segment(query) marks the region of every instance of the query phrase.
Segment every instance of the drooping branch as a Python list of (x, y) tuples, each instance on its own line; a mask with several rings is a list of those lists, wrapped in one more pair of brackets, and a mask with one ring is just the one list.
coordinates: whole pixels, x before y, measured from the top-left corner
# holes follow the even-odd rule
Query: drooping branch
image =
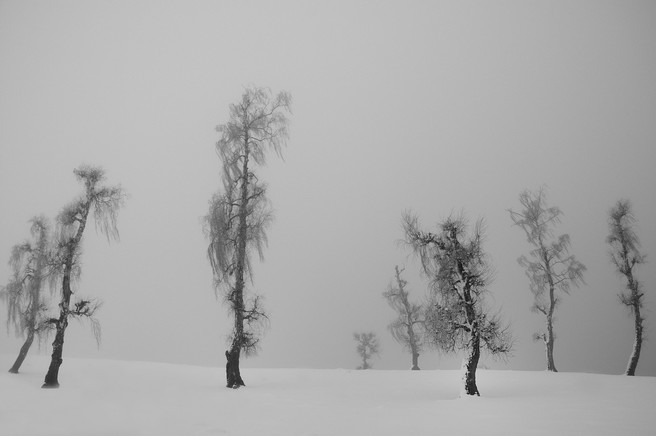
[(241, 352), (251, 354), (256, 350), (267, 319), (258, 296), (247, 302), (247, 278), (253, 283), (252, 256), (256, 253), (262, 261), (267, 241), (266, 231), (271, 223), (273, 215), (266, 195), (266, 185), (259, 180), (254, 171), (254, 167), (265, 163), (266, 152), (272, 150), (279, 155), (288, 138), (288, 115), (292, 99), (288, 93), (282, 92), (274, 97), (268, 89), (250, 88), (244, 92), (240, 101), (229, 106), (229, 120), (216, 128), (221, 135), (216, 145), (216, 151), (222, 162), (223, 192), (214, 195), (210, 203), (210, 209), (204, 220), (204, 229), (209, 241), (207, 254), (212, 270), (217, 295), (221, 294), (234, 318), (233, 332), (230, 336), (230, 349), (225, 353), (228, 361), (227, 374), (227, 386), (232, 387), (244, 386), (239, 371), (239, 357)]
[(100, 326), (94, 315), (101, 304), (87, 300), (81, 300), (71, 305), (71, 298), (74, 292), (75, 279), (79, 277), (82, 240), (89, 218), (89, 214), (93, 213), (96, 229), (105, 235), (109, 241), (118, 239), (117, 216), (119, 209), (123, 207), (127, 195), (121, 187), (110, 187), (103, 185), (105, 174), (103, 168), (83, 165), (74, 170), (75, 177), (84, 185), (84, 192), (79, 198), (63, 208), (57, 218), (57, 231), (55, 248), (49, 262), (49, 269), (56, 280), (50, 280), (53, 287), (58, 280), (61, 284), (60, 290), (59, 317), (55, 322), (48, 323), (56, 326), (56, 331), (51, 361), (44, 383), (43, 388), (55, 388), (59, 386), (58, 374), (62, 361), (64, 339), (69, 317), (88, 319), (98, 342), (100, 339)]

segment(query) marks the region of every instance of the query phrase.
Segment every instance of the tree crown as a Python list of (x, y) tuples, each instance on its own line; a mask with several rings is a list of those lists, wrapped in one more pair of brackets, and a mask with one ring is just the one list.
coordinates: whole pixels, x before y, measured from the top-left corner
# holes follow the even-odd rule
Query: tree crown
[(514, 224), (522, 229), (527, 236), (527, 240), (534, 248), (529, 252), (529, 256), (522, 255), (518, 259), (518, 263), (526, 269), (526, 274), (530, 281), (530, 289), (535, 298), (532, 310), (546, 314), (559, 304), (559, 298), (554, 295), (552, 303), (551, 290), (557, 289), (565, 293), (569, 293), (573, 285), (577, 287), (585, 283), (583, 274), (586, 270), (585, 265), (578, 261), (575, 256), (569, 253), (571, 242), (569, 235), (565, 234), (554, 237), (555, 226), (560, 223), (561, 209), (547, 206), (545, 190), (542, 188), (536, 192), (524, 191), (520, 194), (520, 202), (522, 209), (518, 211), (509, 210), (510, 216)]
[(494, 355), (504, 355), (512, 352), (513, 340), (508, 327), (501, 323), (499, 315), (490, 314), (484, 303), (484, 295), (492, 278), (492, 273), (488, 258), (482, 247), (484, 227), (484, 222), (480, 219), (471, 232), (467, 232), (467, 225), (465, 217), (449, 217), (438, 225), (439, 233), (425, 232), (421, 230), (417, 216), (406, 212), (403, 218), (406, 242), (413, 251), (420, 256), (424, 272), (431, 281), (431, 296), (426, 313), (425, 325), (433, 345), (446, 352), (454, 352), (461, 349), (471, 349), (474, 338), (480, 338), (488, 351)]

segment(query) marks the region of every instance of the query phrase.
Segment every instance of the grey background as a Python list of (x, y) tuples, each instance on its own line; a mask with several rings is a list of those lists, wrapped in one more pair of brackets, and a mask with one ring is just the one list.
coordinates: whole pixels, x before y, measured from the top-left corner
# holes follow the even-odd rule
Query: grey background
[[(401, 212), (413, 208), (428, 227), (455, 211), (488, 220), (487, 247), (496, 270), (490, 301), (512, 323), (517, 341), (515, 356), (507, 362), (484, 361), (484, 366), (535, 371), (545, 368), (543, 346), (530, 340), (543, 319), (529, 312), (532, 296), (516, 258), (530, 249), (521, 231), (512, 227), (506, 208), (517, 208), (519, 191), (548, 185), (549, 201), (565, 212), (560, 231), (572, 235), (572, 252), (587, 266), (586, 285), (566, 297), (557, 313), (555, 359), (559, 370), (622, 373), (632, 346), (632, 321), (616, 299), (622, 283), (608, 263), (606, 211), (621, 197), (631, 198), (640, 221), (637, 229), (649, 262), (637, 271), (647, 293), (647, 338), (637, 374), (656, 375), (654, 266), (656, 207), (654, 199), (656, 150), (656, 4), (652, 2), (559, 1), (553, 2), (200, 2), (0, 1), (0, 280), (7, 281), (9, 249), (28, 235), (28, 218), (42, 212), (52, 217), (80, 192), (71, 170), (82, 162), (105, 166), (109, 183), (121, 183), (132, 196), (119, 218), (121, 243), (109, 245), (89, 227), (85, 239), (80, 295), (102, 298), (103, 344), (97, 349), (90, 331), (73, 323), (67, 332), (65, 356), (162, 361), (222, 366), (229, 318), (214, 296), (200, 220), (214, 191), (220, 187), (220, 163), (214, 151), (215, 126), (227, 120), (228, 107), (251, 84), (290, 91), (294, 97), (291, 137), (283, 162), (273, 156), (260, 174), (268, 183), (277, 218), (270, 231), (265, 263), (255, 267), (255, 289), (265, 295), (272, 322), (260, 354), (243, 364), (260, 367), (355, 367), (358, 361), (351, 336), (355, 330), (375, 330), (381, 338), (382, 353), (374, 368), (408, 368), (411, 362), (385, 329), (393, 314), (381, 296), (398, 265), (406, 265), (411, 294), (419, 300), (427, 291), (416, 261), (398, 246)], [(461, 360), (432, 354), (419, 358), (422, 368), (456, 368)], [(0, 353), (16, 353), (21, 341), (0, 333)]]

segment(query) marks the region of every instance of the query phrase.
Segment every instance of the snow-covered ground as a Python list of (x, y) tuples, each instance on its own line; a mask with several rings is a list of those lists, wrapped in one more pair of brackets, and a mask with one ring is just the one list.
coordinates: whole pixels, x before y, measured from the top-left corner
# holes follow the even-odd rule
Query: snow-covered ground
[[(23, 435), (104, 435), (111, 436), (140, 435), (367, 435), (653, 435), (656, 428), (656, 378), (615, 376), (588, 374), (479, 370), (478, 382), (481, 398), (460, 398), (459, 371), (376, 371), (297, 369), (244, 369), (243, 374), (247, 387), (237, 390), (225, 389), (222, 369), (153, 363), (73, 359), (65, 359), (60, 374), (61, 389), (55, 390), (39, 389), (49, 361), (44, 356), (28, 356), (20, 375), (0, 373), (0, 435), (14, 436)], [(12, 356), (0, 356), (0, 363), (9, 368)]]

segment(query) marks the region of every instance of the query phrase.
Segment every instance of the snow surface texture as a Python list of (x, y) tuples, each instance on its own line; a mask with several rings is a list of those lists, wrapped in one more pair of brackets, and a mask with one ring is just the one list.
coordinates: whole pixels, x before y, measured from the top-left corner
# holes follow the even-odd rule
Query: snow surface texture
[[(478, 382), (482, 397), (460, 398), (460, 371), (323, 370), (287, 369), (244, 369), (243, 374), (247, 387), (237, 390), (224, 388), (224, 369), (153, 363), (66, 359), (60, 371), (61, 389), (45, 390), (40, 388), (48, 363), (45, 357), (28, 356), (20, 375), (0, 373), (0, 435), (65, 435), (69, 436), (182, 435), (437, 435), (652, 435), (656, 426), (656, 416), (653, 412), (656, 396), (656, 378), (562, 373), (479, 370)], [(0, 362), (8, 368), (13, 360), (8, 355), (0, 356)]]

